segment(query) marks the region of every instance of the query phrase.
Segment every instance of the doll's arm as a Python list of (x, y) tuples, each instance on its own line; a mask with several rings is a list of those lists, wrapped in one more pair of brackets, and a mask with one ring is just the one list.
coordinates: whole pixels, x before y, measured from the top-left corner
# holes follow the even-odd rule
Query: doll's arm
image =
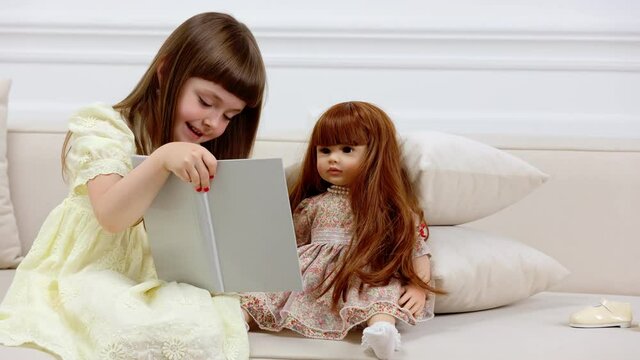
[(195, 144), (181, 142), (167, 143), (155, 151), (144, 161), (124, 177), (116, 174), (102, 175), (96, 177), (88, 182), (88, 191), (93, 210), (101, 226), (109, 232), (119, 232), (134, 224), (140, 219), (172, 172), (184, 181), (191, 182), (195, 187), (209, 186), (210, 175), (214, 175), (217, 163), (215, 158), (205, 147)]
[[(402, 307), (410, 311), (415, 316), (421, 313), (425, 307), (428, 294), (427, 290), (413, 284), (408, 284), (403, 287), (403, 293), (400, 298), (399, 303)], [(431, 280), (431, 270), (430, 255), (423, 255), (418, 257), (413, 257), (413, 263), (416, 273), (420, 279), (427, 283)]]
[(311, 242), (311, 237), (312, 213), (312, 207), (310, 199), (304, 199), (296, 208), (293, 214), (293, 218), (297, 247), (302, 246), (307, 244)]

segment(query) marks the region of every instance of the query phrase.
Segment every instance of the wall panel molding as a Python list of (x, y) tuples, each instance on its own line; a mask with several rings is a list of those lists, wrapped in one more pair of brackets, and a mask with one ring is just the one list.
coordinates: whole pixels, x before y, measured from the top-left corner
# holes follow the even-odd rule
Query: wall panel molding
[[(269, 67), (318, 68), (456, 69), (491, 70), (640, 71), (640, 34), (533, 32), (487, 32), (378, 30), (374, 29), (317, 29), (291, 28), (286, 29), (256, 29), (255, 32)], [(170, 30), (162, 27), (124, 26), (71, 26), (55, 25), (27, 26), (0, 24), (0, 63), (147, 65)]]

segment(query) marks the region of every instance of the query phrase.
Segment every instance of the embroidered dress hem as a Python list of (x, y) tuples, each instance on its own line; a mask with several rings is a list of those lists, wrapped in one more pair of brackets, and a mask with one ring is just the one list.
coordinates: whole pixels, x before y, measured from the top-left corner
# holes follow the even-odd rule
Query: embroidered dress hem
[(309, 325), (286, 310), (282, 310), (280, 314), (281, 320), (277, 321), (277, 317), (269, 307), (268, 303), (256, 297), (243, 297), (241, 300), (241, 305), (251, 316), (261, 329), (271, 331), (280, 331), (283, 329), (289, 329), (303, 336), (311, 338), (330, 340), (342, 340), (350, 330), (364, 323), (375, 314), (388, 314), (401, 321), (410, 325), (415, 325), (419, 322), (427, 321), (433, 317), (433, 313), (428, 312), (423, 316), (417, 319), (406, 310), (399, 307), (398, 305), (387, 302), (375, 302), (365, 307), (347, 306), (340, 309), (339, 313), (344, 325), (342, 329), (338, 330), (323, 329)]

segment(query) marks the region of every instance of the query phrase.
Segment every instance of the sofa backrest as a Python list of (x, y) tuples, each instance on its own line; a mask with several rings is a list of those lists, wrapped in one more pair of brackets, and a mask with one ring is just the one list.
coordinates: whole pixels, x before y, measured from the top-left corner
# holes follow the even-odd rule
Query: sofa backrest
[[(474, 138), (507, 151), (523, 159), (550, 175), (550, 181), (519, 202), (487, 218), (463, 225), (510, 237), (538, 249), (555, 258), (573, 273), (553, 290), (640, 295), (640, 271), (628, 271), (640, 267), (640, 237), (636, 228), (640, 222), (640, 141), (619, 139), (569, 139), (508, 137), (483, 135)], [(66, 196), (67, 188), (62, 180), (60, 164), (60, 150), (65, 136), (64, 132), (45, 132), (9, 129), (8, 141), (9, 178), (13, 203), (24, 253), (28, 251), (45, 217)], [(305, 144), (297, 139), (259, 139), (254, 150), (254, 157), (283, 157), (286, 166), (297, 161), (305, 151)]]

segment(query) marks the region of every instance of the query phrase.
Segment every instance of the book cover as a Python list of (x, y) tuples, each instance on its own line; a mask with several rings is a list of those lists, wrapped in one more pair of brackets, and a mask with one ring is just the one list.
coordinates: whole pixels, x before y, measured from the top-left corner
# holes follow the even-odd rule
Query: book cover
[[(159, 278), (168, 281), (185, 282), (215, 292), (279, 291), (302, 290), (302, 285), (294, 231), (282, 159), (244, 159), (240, 160), (219, 160), (216, 176), (208, 193), (197, 193), (191, 184), (182, 181), (174, 175), (171, 175), (144, 215), (144, 221)], [(132, 160), (136, 167), (145, 157), (135, 155)]]

